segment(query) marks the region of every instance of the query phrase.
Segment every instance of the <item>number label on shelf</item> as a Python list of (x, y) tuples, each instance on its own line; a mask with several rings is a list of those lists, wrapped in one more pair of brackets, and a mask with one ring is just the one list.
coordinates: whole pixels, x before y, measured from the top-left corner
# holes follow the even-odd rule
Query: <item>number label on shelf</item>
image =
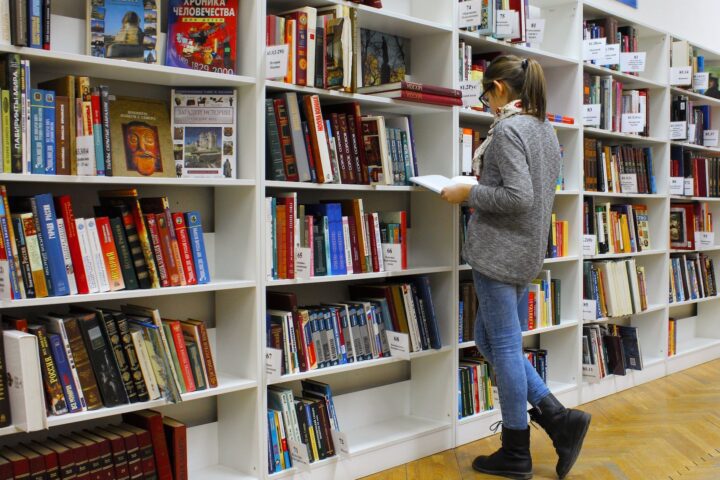
[(684, 178), (684, 195), (687, 196), (693, 196), (695, 192), (694, 191), (694, 180), (691, 176), (691, 178)]
[(587, 104), (583, 106), (583, 125), (591, 127), (599, 127), (600, 123), (601, 115), (601, 104)]
[(461, 81), (459, 84), (459, 89), (462, 93), (462, 99), (464, 107), (471, 107), (480, 104), (481, 86), (478, 81)]
[(704, 133), (703, 144), (707, 147), (717, 147), (718, 145), (719, 130), (705, 130)]
[(670, 122), (670, 126), (669, 131), (670, 140), (680, 140), (687, 139), (687, 121), (676, 121), (674, 122)]
[(409, 338), (408, 334), (390, 331), (388, 329), (386, 332), (388, 344), (389, 344), (391, 356), (407, 360), (411, 359), (410, 358)]
[(402, 270), (402, 244), (389, 244), (383, 243), (381, 246), (385, 271), (398, 271)]
[(645, 71), (646, 59), (646, 52), (620, 52), (620, 70), (623, 72), (628, 72), (637, 73)]
[(482, 0), (471, 0), (459, 3), (459, 27), (461, 28), (474, 27), (482, 24)]
[(592, 256), (596, 255), (597, 249), (597, 238), (595, 235), (591, 235), (585, 234), (583, 237), (583, 256)]
[(695, 245), (696, 249), (705, 248), (710, 248), (715, 245), (714, 238), (714, 232), (695, 232)]
[(496, 13), (496, 29), (495, 34), (498, 36), (510, 36), (512, 33), (512, 24), (513, 10), (498, 10)]
[(280, 378), (282, 372), (281, 368), (282, 356), (282, 350), (270, 348), (266, 348), (265, 355), (265, 365), (266, 373), (268, 380), (274, 380)]
[(308, 450), (306, 445), (293, 439), (287, 438), (289, 448), (291, 457), (294, 463), (308, 466), (311, 462), (310, 462)]
[(333, 429), (331, 432), (332, 439), (335, 446), (338, 451), (343, 455), (349, 455), (349, 446), (346, 432), (341, 432)]
[(583, 40), (583, 60), (588, 61), (602, 61), (605, 54), (606, 44), (606, 38), (601, 38), (589, 39)]
[(614, 65), (618, 65), (620, 62), (620, 44), (606, 44), (604, 54), (602, 61), (602, 65), (609, 66)]
[(621, 131), (624, 133), (640, 133), (644, 130), (645, 126), (645, 115), (642, 113), (623, 113), (621, 120)]
[(265, 58), (266, 62), (266, 78), (281, 78), (286, 76), (288, 72), (288, 61), (289, 47), (286, 43), (282, 45), (270, 46), (266, 47), (266, 54)]
[(311, 248), (303, 247), (298, 247), (296, 244), (295, 253), (295, 274), (296, 278), (310, 278), (312, 275), (311, 261), (312, 257), (312, 252)]
[(590, 321), (597, 319), (597, 304), (596, 300), (583, 299), (583, 320)]
[(670, 177), (669, 187), (669, 191), (670, 195), (684, 195), (684, 177)]
[(670, 67), (670, 85), (679, 86), (691, 85), (693, 78), (693, 72), (692, 67), (689, 66), (685, 67)]
[(709, 88), (709, 73), (703, 72), (693, 74), (692, 85), (693, 89), (698, 90), (705, 90)]
[(689, 142), (693, 143), (697, 143), (696, 140), (696, 124), (688, 124), (687, 138)]
[(634, 194), (638, 193), (638, 189), (637, 174), (620, 174), (620, 180), (621, 192), (623, 193)]
[(528, 43), (533, 44), (542, 44), (544, 37), (545, 19), (530, 19), (527, 21), (526, 32), (526, 38)]

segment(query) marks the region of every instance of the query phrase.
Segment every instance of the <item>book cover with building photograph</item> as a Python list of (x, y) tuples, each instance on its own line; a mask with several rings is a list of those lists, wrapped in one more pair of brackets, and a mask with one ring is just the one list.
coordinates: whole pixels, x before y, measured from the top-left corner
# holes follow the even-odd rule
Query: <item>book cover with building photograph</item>
[(87, 44), (88, 54), (99, 57), (128, 60), (149, 63), (157, 63), (157, 40), (160, 22), (160, 12), (157, 6), (157, 0), (87, 0)]

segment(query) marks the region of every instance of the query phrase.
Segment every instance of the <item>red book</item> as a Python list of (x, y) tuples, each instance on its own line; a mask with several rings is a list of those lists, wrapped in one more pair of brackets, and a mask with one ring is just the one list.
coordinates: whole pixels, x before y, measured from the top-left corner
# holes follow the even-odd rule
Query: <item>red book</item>
[(350, 234), (351, 252), (353, 269), (353, 273), (362, 273), (362, 267), (360, 259), (360, 254), (357, 231), (357, 227), (353, 217), (348, 217), (349, 230)]
[(295, 81), (296, 85), (307, 86), (307, 61), (308, 27), (307, 12), (293, 12), (285, 17), (295, 20), (296, 31), (295, 46), (296, 53), (295, 71)]
[(79, 434), (96, 444), (99, 455), (99, 468), (100, 466), (99, 477), (102, 480), (114, 480), (114, 469), (112, 453), (110, 442), (109, 440), (98, 435), (90, 431), (81, 431)]
[(375, 232), (375, 224), (372, 217), (372, 214), (365, 214), (364, 220), (368, 233), (371, 256), (372, 264), (372, 272), (379, 272), (379, 260), (378, 256), (379, 252), (378, 250), (378, 246), (375, 240), (376, 239)]
[(168, 224), (167, 218), (162, 213), (156, 213), (155, 218), (163, 257), (169, 281), (171, 286), (180, 286), (185, 284), (185, 280), (172, 249), (172, 242), (170, 230), (173, 229), (172, 224)]
[(186, 425), (176, 420), (169, 417), (163, 417), (163, 425), (170, 454), (171, 462), (173, 469), (174, 480), (188, 480), (187, 455), (187, 429)]
[(76, 442), (84, 446), (87, 453), (90, 480), (102, 480), (102, 469), (100, 445), (79, 434), (75, 433), (69, 436)]
[(108, 280), (111, 291), (121, 290), (125, 288), (122, 272), (116, 247), (112, 231), (108, 217), (96, 217), (96, 224), (104, 262), (108, 276)]
[(380, 92), (374, 95), (400, 100), (444, 106), (462, 106), (462, 99), (460, 98), (444, 96), (410, 90), (392, 90), (394, 91)]
[(55, 198), (55, 206), (57, 214), (62, 217), (64, 222), (69, 249), (78, 291), (79, 294), (87, 294), (89, 291), (85, 270), (79, 243), (71, 200), (69, 195), (65, 195)]
[(111, 432), (99, 428), (92, 431), (97, 435), (102, 438), (106, 439), (109, 443), (113, 466), (113, 475), (111, 478), (119, 480), (129, 480), (129, 468), (127, 460), (127, 452), (123, 438)]
[(536, 322), (535, 301), (535, 296), (534, 292), (528, 292), (528, 330), (534, 330), (536, 327)]
[[(45, 468), (46, 479), (53, 480), (61, 478), (60, 475), (58, 455), (56, 452), (45, 446), (37, 442), (33, 442), (26, 446), (43, 457)], [(0, 478), (4, 478), (1, 473), (0, 474)]]
[(297, 196), (290, 196), (286, 197), (278, 197), (277, 200), (278, 205), (285, 205), (285, 226), (284, 239), (286, 251), (285, 256), (286, 267), (287, 269), (286, 278), (291, 279), (295, 279), (295, 273), (294, 269), (295, 263), (295, 231), (296, 227), (295, 223), (296, 215), (295, 209), (297, 200)]
[(16, 330), (26, 333), (28, 333), (28, 323), (26, 317), (18, 317), (2, 314), (3, 329)]
[[(348, 129), (352, 133), (351, 138), (354, 137), (355, 146), (352, 148), (356, 164), (354, 169), (358, 174), (357, 183), (365, 184), (369, 184), (365, 147), (362, 141), (363, 137), (362, 132), (362, 124), (361, 120), (362, 116), (360, 104), (357, 102), (350, 102), (341, 104), (326, 106), (325, 109), (328, 112), (338, 111), (337, 112), (346, 114)], [(357, 153), (354, 152), (357, 147)]]
[(476, 364), (471, 368), (473, 368), (474, 372), (475, 384), (473, 390), (475, 402), (475, 413), (480, 413), (480, 406), (479, 391), (481, 387), (482, 383), (479, 374), (479, 368)]
[(280, 138), (281, 148), (281, 152), (284, 166), (285, 174), (287, 181), (299, 181), (299, 177), (296, 159), (294, 154), (288, 114), (285, 100), (281, 98), (273, 99), (276, 121)]
[[(27, 447), (23, 445), (17, 445), (11, 448), (13, 451), (27, 459), (29, 468), (29, 480), (40, 479), (45, 479), (45, 464), (43, 456)], [(19, 478), (16, 475), (15, 478)]]
[(172, 213), (173, 224), (177, 238), (181, 257), (183, 262), (183, 269), (185, 280), (187, 285), (197, 285), (197, 279), (195, 271), (193, 258), (184, 215), (182, 212)]
[(156, 478), (156, 469), (153, 452), (152, 442), (150, 434), (147, 430), (140, 428), (130, 424), (122, 424), (121, 427), (135, 434), (137, 440), (143, 474), (144, 474), (145, 478)]
[(150, 239), (159, 277), (160, 277), (160, 283), (162, 287), (166, 287), (170, 286), (168, 274), (164, 258), (160, 239), (156, 221), (155, 214), (143, 214), (147, 227), (148, 235)]
[(376, 86), (366, 87), (362, 87), (358, 89), (358, 93), (367, 94), (373, 94), (401, 90), (405, 90), (435, 95), (445, 97), (462, 98), (462, 92), (459, 90), (432, 85), (428, 85), (415, 82), (405, 81), (400, 81)]
[(12, 474), (10, 478), (20, 479), (27, 478), (30, 473), (30, 467), (29, 462), (25, 457), (6, 447), (0, 450), (0, 456), (5, 458), (10, 462)]
[(138, 444), (135, 434), (120, 427), (111, 425), (103, 428), (121, 437), (124, 441), (127, 454), (127, 461), (131, 480), (139, 479), (143, 479), (143, 473)]
[(181, 372), (185, 382), (187, 393), (194, 392), (196, 388), (192, 371), (192, 367), (189, 358), (185, 344), (182, 330), (179, 321), (175, 320), (162, 319), (170, 328), (181, 368)]
[(0, 479), (7, 480), (13, 480), (13, 470), (11, 461), (0, 455)]
[(276, 218), (277, 252), (278, 274), (278, 279), (288, 279), (287, 256), (287, 225), (286, 206), (282, 204), (278, 201), (276, 207)]
[(57, 442), (71, 449), (75, 460), (76, 475), (75, 480), (90, 480), (90, 467), (86, 447), (76, 442), (70, 438), (63, 436), (58, 438)]
[(338, 116), (338, 114), (333, 112), (328, 115), (324, 113), (325, 118), (330, 117), (330, 124), (333, 131), (333, 136), (336, 142), (336, 150), (340, 172), (339, 172), (341, 183), (345, 184), (354, 183), (350, 178), (351, 172), (349, 168), (349, 160), (346, 156), (344, 146), (341, 141), (341, 134)]
[(123, 421), (127, 423), (146, 430), (150, 433), (158, 476), (158, 480), (173, 480), (168, 450), (163, 423), (162, 415), (158, 412), (151, 410), (141, 411), (123, 414)]
[(72, 450), (66, 446), (59, 443), (53, 440), (48, 439), (43, 441), (43, 446), (53, 451), (57, 456), (60, 478), (74, 478), (75, 472), (75, 458)]

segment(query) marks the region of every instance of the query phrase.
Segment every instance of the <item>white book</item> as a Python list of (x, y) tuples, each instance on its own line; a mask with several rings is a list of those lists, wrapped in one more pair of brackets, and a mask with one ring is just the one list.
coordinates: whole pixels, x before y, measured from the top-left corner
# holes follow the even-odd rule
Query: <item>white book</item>
[(78, 291), (74, 273), (74, 270), (70, 253), (68, 241), (63, 218), (59, 217), (56, 220), (58, 228), (59, 238), (60, 240), (64, 263), (68, 279), (70, 291), (70, 295), (77, 295)]
[[(265, 220), (265, 244), (268, 246), (273, 246), (273, 219), (274, 215), (273, 208), (273, 201), (272, 197), (265, 197), (265, 204), (266, 211)], [(273, 268), (274, 258), (272, 249), (268, 249), (266, 256), (266, 274), (268, 279), (273, 279)]]
[(319, 97), (315, 95), (310, 96), (312, 119), (308, 119), (308, 122), (312, 122), (313, 128), (310, 129), (311, 137), (313, 134), (317, 142), (319, 154), (319, 158), (315, 158), (316, 162), (320, 162), (323, 174), (322, 178), (318, 179), (319, 183), (332, 183), (334, 179), (332, 173), (331, 162), (326, 127), (323, 120)]
[(375, 332), (374, 323), (371, 311), (372, 305), (370, 302), (364, 301), (355, 302), (359, 308), (358, 315), (362, 315), (365, 323), (364, 327), (361, 327), (361, 336), (363, 337), (367, 336), (368, 341), (364, 344), (370, 347), (367, 353), (371, 354), (373, 359), (379, 358), (380, 354), (375, 341)]
[(0, 1), (0, 45), (11, 45), (11, 26), (10, 22), (9, 1)]
[(413, 137), (408, 117), (404, 116), (395, 117), (387, 116), (385, 118), (385, 123), (386, 127), (399, 129), (406, 133), (405, 134), (407, 139), (407, 154), (411, 167), (409, 171), (413, 172), (411, 176), (416, 176), (420, 173), (414, 170), (418, 161), (413, 156), (413, 150), (412, 145)]
[(100, 292), (107, 292), (111, 290), (109, 276), (104, 261), (95, 218), (85, 218), (88, 241), (90, 248), (92, 259), (94, 263)]
[(92, 255), (92, 251), (90, 246), (86, 224), (84, 218), (76, 218), (75, 220), (77, 233), (84, 267), (88, 284), (89, 293), (99, 293), (99, 285), (98, 274), (95, 268)]
[(476, 177), (472, 176), (457, 176), (450, 178), (448, 178), (442, 175), (423, 175), (423, 176), (410, 177), (410, 181), (436, 193), (440, 194), (445, 187), (458, 184), (477, 185), (478, 183)]
[(15, 330), (7, 330), (3, 332), (4, 349), (8, 383), (8, 393), (13, 425), (24, 432), (28, 432), (47, 429), (47, 417), (41, 372), (39, 351), (37, 338), (33, 335)]
[(384, 264), (384, 260), (382, 250), (380, 227), (379, 216), (377, 212), (373, 212), (370, 216), (370, 221), (372, 221), (374, 226), (375, 236), (373, 240), (376, 244), (377, 255), (378, 259), (379, 271), (381, 272), (385, 271)]
[[(461, 138), (461, 164), (462, 172), (466, 173), (470, 173), (472, 170), (472, 165), (473, 151), (472, 147), (473, 141), (472, 129), (462, 129)], [(471, 133), (466, 133), (469, 131)]]
[(138, 361), (149, 396), (150, 401), (160, 398), (160, 391), (144, 341), (143, 332), (139, 329), (131, 332), (131, 336), (134, 347), (137, 354)]
[(347, 304), (337, 303), (330, 303), (325, 305), (331, 306), (337, 308), (341, 310), (345, 313), (346, 321), (346, 327), (341, 325), (345, 342), (345, 347), (346, 353), (348, 360), (357, 361), (357, 358), (355, 354), (355, 348), (353, 339), (353, 335), (351, 326), (351, 322), (350, 311)]
[(343, 238), (345, 250), (346, 268), (347, 274), (353, 274), (352, 250), (350, 237), (349, 226), (349, 220), (347, 216), (342, 216)]
[(413, 352), (422, 351), (422, 345), (420, 337), (419, 325), (413, 300), (410, 286), (404, 283), (401, 287), (409, 330), (410, 332), (411, 348)]
[(72, 374), (74, 386), (78, 396), (78, 401), (82, 407), (83, 412), (87, 410), (87, 405), (79, 378), (71, 348), (69, 339), (63, 322), (61, 318), (60, 318), (48, 315), (39, 317), (38, 320), (44, 324), (48, 332), (59, 335), (62, 341)]

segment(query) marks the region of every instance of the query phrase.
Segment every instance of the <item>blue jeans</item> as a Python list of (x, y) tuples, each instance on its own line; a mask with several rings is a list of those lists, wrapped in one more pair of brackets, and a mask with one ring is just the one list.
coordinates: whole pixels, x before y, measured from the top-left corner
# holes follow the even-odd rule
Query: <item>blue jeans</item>
[(523, 353), (522, 338), (522, 331), (527, 329), (528, 313), (525, 307), (528, 293), (527, 287), (503, 283), (485, 276), (473, 269), (474, 286), (479, 303), (477, 313), (474, 333), (476, 346), (494, 369), (500, 401), (501, 413), (504, 426), (514, 430), (523, 430), (527, 428), (527, 402), (536, 405), (551, 392), (547, 387)]

